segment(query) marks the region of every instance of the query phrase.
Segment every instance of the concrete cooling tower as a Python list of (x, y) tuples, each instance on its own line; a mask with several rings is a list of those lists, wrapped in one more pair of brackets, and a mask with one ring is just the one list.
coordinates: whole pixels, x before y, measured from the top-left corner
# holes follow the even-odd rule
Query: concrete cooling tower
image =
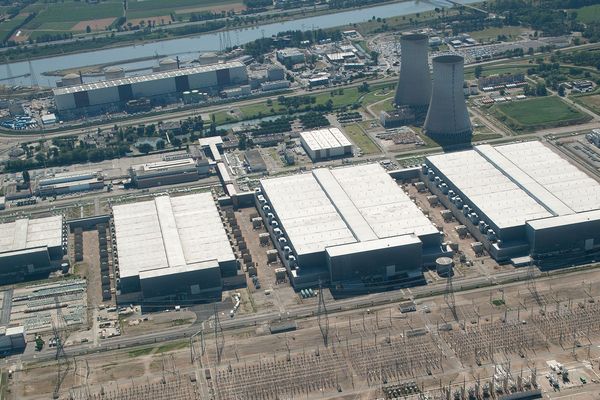
[(423, 34), (418, 34), (410, 33), (401, 35), (401, 63), (399, 80), (395, 96), (395, 102), (396, 106), (410, 106), (416, 108), (425, 107), (429, 104), (431, 93), (431, 80), (428, 62), (428, 36)]
[(445, 144), (463, 143), (470, 140), (472, 129), (463, 92), (464, 70), (464, 57), (457, 55), (442, 55), (433, 58), (433, 84), (431, 100), (424, 125), (424, 130), (427, 135), (435, 138)]

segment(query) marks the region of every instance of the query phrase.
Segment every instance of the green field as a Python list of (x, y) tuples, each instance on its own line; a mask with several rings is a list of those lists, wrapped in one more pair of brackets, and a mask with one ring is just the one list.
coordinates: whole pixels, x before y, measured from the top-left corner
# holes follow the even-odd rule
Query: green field
[[(24, 27), (29, 31), (41, 30), (50, 33), (64, 32), (68, 31), (79, 22), (110, 18), (116, 19), (124, 14), (123, 0), (107, 0), (94, 4), (81, 1), (69, 0), (58, 2), (46, 2), (41, 0), (25, 8), (25, 12), (37, 11), (38, 15)], [(200, 12), (208, 11), (217, 6), (219, 11), (229, 6), (241, 8), (241, 0), (171, 0), (167, 1), (161, 0), (128, 0), (127, 19), (135, 19), (165, 16), (176, 13), (180, 10), (187, 13), (196, 10)], [(0, 24), (0, 30), (4, 28)]]
[(242, 4), (242, 0), (172, 0), (168, 1), (160, 0), (143, 0), (139, 1), (129, 1), (127, 14), (128, 18), (144, 18), (156, 16), (170, 15), (172, 13), (177, 13), (178, 9), (201, 12), (210, 11), (214, 7), (219, 7), (219, 10), (231, 5), (231, 9)]
[(118, 0), (109, 0), (96, 4), (91, 4), (78, 1), (66, 1), (58, 3), (49, 3), (39, 10), (38, 14), (26, 27), (31, 30), (41, 28), (47, 23), (60, 23), (65, 24), (70, 23), (72, 27), (79, 22), (107, 18), (116, 18), (122, 15), (123, 11), (122, 1)]
[(363, 130), (360, 125), (356, 124), (347, 125), (343, 129), (348, 137), (362, 150), (363, 154), (371, 154), (380, 152), (379, 148)]
[(496, 40), (499, 35), (503, 35), (507, 37), (511, 41), (516, 40), (522, 32), (527, 30), (521, 27), (509, 26), (498, 28), (492, 27), (477, 31), (470, 32), (471, 36), (478, 41), (484, 40), (484, 42), (492, 40)]
[[(526, 73), (527, 69), (532, 67), (530, 65), (516, 64), (512, 65), (508, 64), (499, 64), (497, 65), (487, 65), (483, 66), (482, 75), (484, 77), (495, 75), (504, 74), (509, 74)], [(475, 79), (474, 70), (474, 66), (465, 68), (465, 79), (470, 80)]]
[(573, 97), (572, 100), (596, 113), (600, 113), (600, 94), (589, 95), (579, 96)]
[(595, 22), (600, 20), (600, 4), (583, 7), (575, 11), (577, 12), (577, 21), (584, 23), (588, 23)]
[(10, 35), (13, 30), (21, 24), (28, 17), (25, 15), (18, 15), (9, 21), (5, 21), (0, 24), (0, 42), (4, 42), (8, 40)]
[(557, 97), (543, 97), (520, 101), (511, 102), (492, 106), (491, 109), (498, 119), (504, 122), (512, 128), (518, 131), (539, 129), (560, 126), (570, 125), (584, 122), (590, 119), (591, 117), (575, 109)]

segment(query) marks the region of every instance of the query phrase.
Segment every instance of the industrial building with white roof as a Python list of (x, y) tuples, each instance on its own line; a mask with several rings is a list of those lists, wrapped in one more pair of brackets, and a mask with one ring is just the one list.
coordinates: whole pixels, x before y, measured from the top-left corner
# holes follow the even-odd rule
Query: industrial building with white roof
[(330, 169), (316, 169), (309, 173), (261, 180), (256, 193), (257, 206), (291, 275), (293, 285), (298, 289), (317, 284), (319, 280), (337, 285), (347, 285), (354, 287), (367, 287), (370, 281), (397, 287), (422, 278), (421, 266), (434, 263), (436, 258), (447, 253), (441, 244), (442, 235), (383, 168), (378, 163)]
[(349, 155), (352, 155), (352, 144), (346, 137), (339, 128), (334, 127), (302, 132), (300, 134), (301, 143), (307, 153), (313, 161), (318, 161), (324, 159)]
[(595, 258), (600, 251), (600, 184), (567, 160), (556, 151), (537, 141), (532, 141), (498, 146), (482, 145), (466, 151), (429, 156), (421, 171), (424, 179), (431, 191), (440, 196), (442, 200), (488, 249), (492, 256), (501, 261), (530, 256), (540, 266), (554, 266), (561, 263), (568, 264)]
[(160, 196), (152, 200), (117, 206), (113, 206), (114, 225), (120, 275), (120, 293), (124, 298), (151, 302), (157, 299), (203, 300), (220, 297), (222, 286), (222, 277), (237, 275), (237, 262), (211, 193), (201, 193), (176, 197)]
[(180, 93), (194, 89), (217, 89), (246, 83), (248, 79), (245, 65), (237, 60), (232, 62), (177, 69), (136, 76), (132, 76), (96, 82), (85, 83), (71, 86), (57, 88), (53, 90), (56, 107), (59, 111), (115, 103), (121, 103), (144, 97), (151, 97), (174, 93)]
[(42, 218), (32, 219), (19, 219), (11, 223), (0, 224), (0, 281), (5, 282), (18, 281), (50, 272), (58, 267), (63, 257), (66, 246), (66, 234), (62, 215)]

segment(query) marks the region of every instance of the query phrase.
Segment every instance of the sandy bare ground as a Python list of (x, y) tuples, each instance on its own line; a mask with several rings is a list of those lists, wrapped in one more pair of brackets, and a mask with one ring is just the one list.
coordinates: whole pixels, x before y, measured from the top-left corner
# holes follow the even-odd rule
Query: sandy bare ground
[(71, 28), (71, 31), (85, 31), (88, 25), (94, 31), (101, 31), (106, 30), (106, 27), (111, 25), (116, 18), (111, 17), (107, 18), (97, 19), (93, 20), (81, 21)]

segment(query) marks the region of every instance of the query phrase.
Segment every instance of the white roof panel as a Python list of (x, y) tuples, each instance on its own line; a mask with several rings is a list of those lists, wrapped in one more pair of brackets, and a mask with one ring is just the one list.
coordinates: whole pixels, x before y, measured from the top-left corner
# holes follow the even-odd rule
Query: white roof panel
[(534, 181), (545, 188), (553, 197), (558, 199), (575, 212), (581, 212), (600, 209), (600, 184), (567, 160), (543, 144), (537, 141), (528, 142), (497, 146), (496, 150), (510, 160)]
[(351, 143), (339, 128), (331, 127), (333, 128), (325, 128), (316, 130), (301, 132), (300, 135), (305, 144), (313, 151), (338, 148), (346, 146), (351, 146)]
[(140, 272), (163, 268), (174, 268), (216, 259), (220, 262), (236, 260), (213, 199), (211, 193), (196, 194), (176, 197), (160, 196), (153, 200), (115, 206), (113, 210), (121, 276), (138, 276)]
[(62, 246), (62, 236), (63, 220), (62, 216), (52, 216), (52, 217), (29, 219), (20, 219), (10, 223), (0, 224), (0, 252), (7, 252), (28, 249), (28, 248), (44, 246), (51, 247), (57, 247)]
[(328, 247), (343, 244), (370, 241), (409, 234), (422, 235), (437, 234), (438, 230), (432, 224), (379, 164), (364, 165), (332, 169), (315, 169), (311, 173), (261, 180), (262, 188), (294, 248), (298, 254), (302, 254), (321, 251)]
[(473, 150), (429, 156), (426, 158), (458, 188), (459, 188), (468, 199), (462, 199), (471, 202), (484, 213), (500, 228), (505, 228), (522, 225), (529, 220), (553, 216), (548, 211), (480, 154)]
[(197, 74), (225, 69), (245, 67), (244, 64), (238, 61), (231, 62), (199, 66), (188, 68), (183, 68), (135, 76), (126, 77), (110, 80), (87, 83), (72, 86), (57, 88), (53, 89), (54, 95), (60, 95), (104, 88), (117, 87), (121, 85), (125, 85), (135, 83), (153, 81), (164, 79), (173, 78), (180, 76), (192, 75)]

